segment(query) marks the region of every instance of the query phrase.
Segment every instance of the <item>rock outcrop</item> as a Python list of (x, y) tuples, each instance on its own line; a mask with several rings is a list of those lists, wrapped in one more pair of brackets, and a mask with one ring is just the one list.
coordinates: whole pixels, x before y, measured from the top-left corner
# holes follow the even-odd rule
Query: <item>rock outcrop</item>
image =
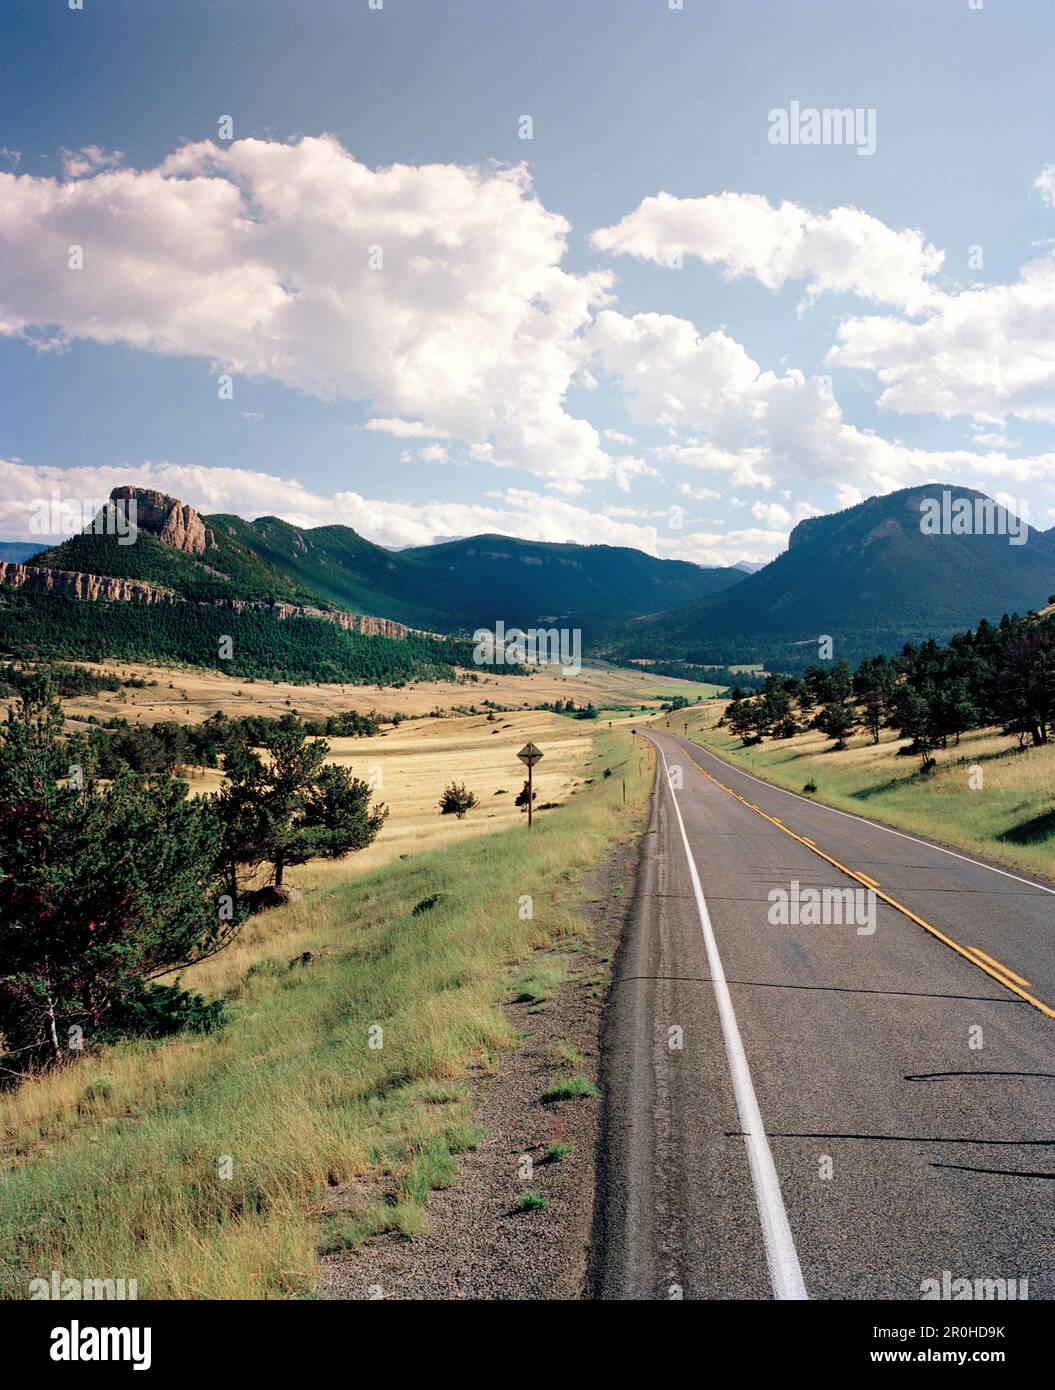
[[(145, 582), (73, 571), (28, 566), (18, 563), (0, 562), (0, 586), (61, 595), (87, 601), (101, 600), (142, 602), (151, 604), (184, 602), (182, 596), (171, 590)], [(283, 603), (227, 599), (216, 605), (237, 612), (261, 612), (276, 620), (308, 618), (335, 623), (343, 629), (360, 634), (404, 638), (413, 631), (401, 623), (364, 614)]]
[(164, 544), (193, 555), (200, 555), (216, 545), (214, 536), (195, 509), (164, 493), (134, 485), (123, 485), (114, 488), (109, 496), (114, 503), (135, 501), (135, 525), (153, 535)]
[(88, 601), (101, 600), (132, 601), (155, 604), (181, 602), (181, 597), (170, 590), (141, 581), (118, 578), (80, 572), (29, 566), (14, 563), (0, 562), (0, 585), (20, 589), (57, 594)]
[(398, 622), (359, 613), (337, 610), (325, 610), (310, 606), (298, 605), (275, 601), (269, 602), (228, 599), (221, 602), (221, 606), (237, 612), (260, 612), (279, 620), (309, 618), (334, 623), (344, 629), (366, 635), (380, 635), (395, 638), (406, 638), (413, 630)]

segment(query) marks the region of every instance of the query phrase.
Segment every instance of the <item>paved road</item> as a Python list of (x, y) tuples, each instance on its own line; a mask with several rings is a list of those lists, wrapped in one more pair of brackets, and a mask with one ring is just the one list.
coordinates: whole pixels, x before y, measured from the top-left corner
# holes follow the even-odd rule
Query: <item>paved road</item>
[[(771, 788), (679, 736), (649, 731), (658, 753), (656, 783), (631, 924), (617, 962), (604, 1046), (606, 1101), (594, 1289), (607, 1298), (922, 1298), (924, 1280), (1027, 1280), (1030, 1300), (1055, 1297), (1055, 891), (1038, 880), (1009, 874)], [(810, 889), (860, 892), (861, 916), (844, 925), (773, 924), (772, 889), (791, 894), (794, 882), (804, 902)]]

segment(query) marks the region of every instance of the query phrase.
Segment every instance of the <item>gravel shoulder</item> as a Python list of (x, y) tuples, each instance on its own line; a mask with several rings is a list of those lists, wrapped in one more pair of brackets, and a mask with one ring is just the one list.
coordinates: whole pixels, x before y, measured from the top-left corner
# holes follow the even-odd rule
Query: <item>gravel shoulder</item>
[[(598, 1085), (601, 1024), (615, 955), (632, 898), (639, 848), (637, 838), (629, 845), (618, 844), (607, 861), (593, 869), (583, 882), (588, 897), (581, 910), (589, 929), (562, 946), (557, 954), (570, 955), (571, 978), (554, 989), (543, 1006), (517, 1001), (504, 1005), (521, 1045), (503, 1056), (496, 1071), (476, 1067), (467, 1077), (476, 1121), (484, 1133), (477, 1149), (459, 1159), (459, 1175), (453, 1187), (433, 1193), (428, 1204), (428, 1230), (412, 1237), (391, 1232), (321, 1260), (317, 1297), (340, 1300), (503, 1300), (576, 1299), (586, 1297), (594, 1209), (600, 1100), (589, 1095), (554, 1101), (542, 1099), (551, 1087), (574, 1076)], [(520, 1207), (526, 1193), (545, 1201), (527, 1209)], [(327, 1205), (331, 1211), (343, 1194), (333, 1191)]]

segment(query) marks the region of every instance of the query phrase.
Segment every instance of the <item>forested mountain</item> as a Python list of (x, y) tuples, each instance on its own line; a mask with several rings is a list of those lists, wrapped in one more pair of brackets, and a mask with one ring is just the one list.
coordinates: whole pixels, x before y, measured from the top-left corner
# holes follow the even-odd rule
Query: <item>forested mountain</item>
[[(304, 529), (268, 515), (249, 522), (228, 513), (201, 517), (175, 500), (139, 489), (140, 532), (134, 544), (119, 544), (117, 535), (84, 532), (33, 558), (36, 565), (153, 582), (192, 600), (208, 602), (228, 598), (336, 606), (439, 632), (463, 631), (502, 620), (508, 625), (530, 626), (542, 618), (584, 628), (585, 636), (632, 616), (658, 612), (743, 582), (744, 572), (734, 568), (707, 568), (676, 560), (661, 560), (627, 547), (529, 542), (501, 536), (484, 536), (402, 551), (388, 551), (341, 525)], [(183, 530), (176, 545), (161, 536), (175, 508), (196, 532), (195, 549), (186, 548)]]
[(895, 651), (907, 640), (944, 639), (982, 619), (999, 620), (1003, 614), (1039, 609), (1055, 591), (1055, 533), (1025, 529), (1023, 543), (1013, 545), (1008, 534), (930, 534), (921, 529), (921, 502), (947, 494), (973, 507), (986, 499), (972, 489), (930, 484), (870, 499), (837, 514), (805, 520), (792, 531), (787, 551), (734, 589), (633, 624), (608, 649), (613, 656), (675, 658), (698, 662), (759, 659), (773, 664), (798, 666), (816, 658), (819, 636), (831, 635), (838, 655), (852, 657), (875, 651)]
[[(921, 505), (933, 499), (972, 510), (991, 504), (975, 490), (931, 484), (869, 499), (834, 515), (811, 518), (794, 527), (787, 552), (752, 574), (748, 567), (706, 568), (621, 547), (533, 542), (488, 534), (400, 551), (388, 551), (341, 525), (304, 529), (270, 516), (251, 521), (225, 514), (202, 517), (175, 499), (134, 487), (114, 490), (139, 501), (139, 532), (134, 544), (120, 544), (116, 535), (85, 532), (33, 558), (34, 565), (141, 581), (166, 588), (193, 605), (276, 603), (338, 614), (349, 609), (435, 633), (464, 633), (502, 621), (508, 626), (551, 625), (581, 629), (584, 650), (623, 661), (639, 658), (721, 664), (754, 661), (794, 670), (816, 658), (819, 638), (830, 635), (840, 657), (900, 649), (904, 642), (946, 638), (980, 620), (1040, 608), (1055, 591), (1055, 530), (1043, 533), (1003, 517), (1003, 533), (928, 531), (921, 523)], [(146, 656), (152, 640), (186, 649), (183, 631), (193, 615), (167, 612), (128, 640)], [(32, 607), (31, 630), (47, 629), (50, 655), (69, 656), (58, 636), (103, 622), (102, 613), (46, 620)], [(319, 638), (327, 653), (309, 667), (332, 665), (334, 637)]]

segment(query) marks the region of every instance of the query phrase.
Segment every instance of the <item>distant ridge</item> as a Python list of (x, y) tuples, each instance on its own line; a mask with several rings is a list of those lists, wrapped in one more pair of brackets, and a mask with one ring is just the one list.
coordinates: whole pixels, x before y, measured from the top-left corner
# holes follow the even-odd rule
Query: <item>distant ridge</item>
[(587, 642), (634, 616), (662, 611), (743, 582), (743, 572), (733, 568), (708, 568), (682, 561), (659, 559), (628, 547), (532, 542), (492, 534), (394, 552), (372, 543), (345, 525), (300, 528), (271, 515), (250, 522), (230, 514), (203, 516), (175, 498), (130, 484), (113, 490), (114, 502), (137, 501), (139, 534), (134, 544), (119, 545), (117, 537), (88, 529), (33, 558), (40, 567), (140, 581), (170, 589), (188, 600), (281, 604), (357, 613), (434, 633), (467, 631), (503, 620), (509, 625), (531, 626), (542, 620), (582, 628)]
[(808, 518), (793, 529), (786, 552), (728, 592), (628, 626), (621, 640), (610, 647), (612, 656), (711, 661), (788, 658), (801, 664), (822, 634), (832, 636), (837, 657), (882, 650), (896, 651), (908, 640), (945, 639), (985, 618), (996, 621), (1006, 613), (1032, 611), (1055, 590), (1055, 535), (1028, 528), (1024, 544), (1012, 545), (1006, 535), (929, 535), (920, 530), (921, 502), (948, 492), (961, 499), (985, 499), (974, 489), (935, 483), (870, 498), (837, 514)]

